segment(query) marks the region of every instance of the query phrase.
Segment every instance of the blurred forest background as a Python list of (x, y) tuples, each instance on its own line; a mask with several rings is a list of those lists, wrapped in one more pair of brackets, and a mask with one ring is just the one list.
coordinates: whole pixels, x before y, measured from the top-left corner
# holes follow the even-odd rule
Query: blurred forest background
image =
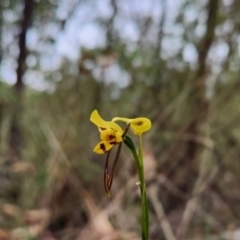
[(152, 119), (153, 128), (144, 135), (144, 153), (150, 213), (150, 239), (155, 240), (240, 239), (240, 56), (240, 1), (235, 0), (72, 0), (0, 0), (0, 235), (0, 239), (37, 240), (101, 240), (140, 239), (140, 199), (135, 166), (129, 150), (124, 146), (111, 189), (112, 197), (108, 198), (104, 191), (103, 181), (104, 155), (97, 155), (91, 151), (100, 139), (97, 129), (89, 120), (91, 112), (96, 108), (104, 119), (109, 120), (116, 116), (129, 117), (143, 116)]

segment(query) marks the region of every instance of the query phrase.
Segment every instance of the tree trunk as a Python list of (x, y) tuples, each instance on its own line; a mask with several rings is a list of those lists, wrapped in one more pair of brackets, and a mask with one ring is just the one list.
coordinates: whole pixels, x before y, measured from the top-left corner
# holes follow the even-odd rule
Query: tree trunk
[[(170, 161), (165, 163), (161, 168), (160, 171), (164, 172), (168, 178), (172, 180), (181, 190), (190, 195), (194, 187), (194, 183), (199, 175), (199, 169), (196, 161), (199, 153), (200, 145), (198, 140), (199, 136), (204, 136), (201, 127), (207, 120), (209, 106), (210, 102), (206, 99), (205, 94), (206, 90), (205, 85), (208, 73), (206, 63), (207, 55), (214, 40), (214, 31), (216, 24), (218, 9), (218, 0), (215, 1), (210, 1), (207, 7), (208, 15), (208, 19), (206, 25), (207, 29), (205, 34), (198, 47), (198, 68), (193, 79), (192, 86), (192, 90), (189, 97), (189, 107), (191, 107), (191, 111), (189, 121), (183, 128), (178, 135), (178, 140), (167, 154), (169, 159), (175, 159), (174, 164)], [(167, 212), (180, 207), (183, 207), (175, 196), (170, 193), (162, 194), (164, 203), (167, 203), (165, 208)], [(187, 228), (177, 234), (177, 239), (184, 239)]]
[[(207, 26), (207, 31), (198, 48), (198, 69), (196, 73), (195, 79), (193, 83), (193, 87), (191, 97), (193, 101), (193, 114), (192, 119), (186, 129), (186, 133), (191, 136), (195, 136), (199, 135), (199, 128), (201, 123), (205, 121), (208, 113), (209, 105), (209, 101), (205, 98), (206, 89), (205, 87), (207, 75), (206, 63), (207, 55), (214, 40), (214, 32), (216, 24), (218, 10), (218, 6), (219, 0), (215, 0), (213, 1), (209, 1), (208, 8), (208, 19), (206, 24)], [(195, 159), (196, 154), (199, 144), (193, 141), (190, 141), (186, 153), (185, 157), (191, 161)]]
[(13, 110), (12, 117), (10, 125), (9, 140), (9, 146), (7, 156), (7, 161), (10, 163), (14, 162), (20, 159), (21, 155), (21, 147), (23, 142), (21, 128), (21, 124), (23, 108), (23, 101), (22, 101), (24, 89), (23, 76), (25, 72), (26, 68), (25, 63), (27, 55), (26, 38), (27, 31), (31, 24), (32, 20), (33, 4), (34, 4), (33, 0), (23, 0), (24, 7), (22, 19), (20, 22), (20, 32), (18, 41), (19, 51), (19, 55), (17, 61), (18, 65), (16, 71), (17, 80), (15, 85), (13, 87), (13, 93), (15, 96), (13, 103)]

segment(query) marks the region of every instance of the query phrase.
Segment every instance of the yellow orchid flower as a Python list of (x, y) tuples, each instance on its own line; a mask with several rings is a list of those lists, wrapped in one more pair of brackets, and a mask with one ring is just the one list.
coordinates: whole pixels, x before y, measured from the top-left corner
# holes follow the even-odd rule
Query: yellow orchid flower
[(94, 110), (91, 115), (90, 117), (90, 121), (94, 123), (97, 127), (98, 126), (100, 132), (105, 130), (107, 129), (111, 129), (118, 133), (123, 134), (123, 131), (121, 127), (117, 124), (111, 121), (106, 121), (102, 119), (97, 110)]
[(115, 144), (112, 144), (106, 141), (102, 141), (98, 143), (95, 147), (93, 151), (99, 154), (103, 154), (111, 150)]
[(93, 151), (99, 154), (103, 154), (109, 151), (117, 144), (123, 141), (122, 137), (123, 133), (123, 131), (121, 127), (117, 124), (113, 122), (109, 121), (106, 121), (102, 119), (97, 110), (94, 110), (91, 115), (90, 117), (90, 121), (94, 123), (98, 128), (100, 132), (100, 137), (102, 141), (97, 144)]
[[(142, 217), (141, 221), (142, 233), (142, 238), (147, 240), (149, 235), (149, 229), (148, 210), (146, 189), (146, 185), (144, 179), (144, 170), (143, 151), (142, 134), (147, 131), (151, 128), (151, 122), (148, 118), (140, 117), (133, 119), (124, 118), (118, 117), (113, 118), (112, 121), (106, 121), (102, 119), (97, 110), (94, 110), (90, 117), (90, 121), (94, 123), (98, 128), (100, 132), (100, 142), (96, 146), (93, 151), (99, 154), (103, 154), (106, 153), (106, 159), (104, 169), (104, 187), (107, 195), (110, 197), (110, 192), (113, 180), (114, 173), (120, 156), (123, 141), (128, 148), (129, 148), (132, 154), (136, 164), (139, 181), (140, 188), (141, 192), (141, 203)], [(138, 154), (134, 144), (130, 137), (126, 135), (130, 127), (135, 135), (139, 135), (139, 149)], [(111, 149), (118, 144), (118, 146), (113, 164), (109, 164), (110, 160)], [(119, 125), (114, 122), (121, 121), (127, 123), (124, 132)]]
[[(90, 117), (90, 121), (94, 123), (98, 128), (100, 132), (100, 137), (101, 141), (97, 144), (93, 151), (99, 154), (102, 154), (107, 153), (107, 154), (104, 171), (104, 184), (105, 190), (108, 196), (110, 196), (110, 191), (112, 183), (114, 172), (120, 155), (122, 142), (127, 130), (123, 131), (121, 127), (117, 124), (111, 121), (106, 121), (102, 119), (97, 110), (94, 110), (91, 115)], [(108, 164), (111, 150), (116, 144), (120, 144), (119, 145), (114, 162), (110, 171)]]
[(137, 135), (143, 135), (141, 134), (147, 131), (151, 128), (151, 121), (147, 118), (141, 117), (133, 119), (124, 118), (118, 117), (116, 117), (112, 119), (113, 122), (118, 121), (122, 121), (127, 123), (130, 124), (130, 127), (134, 134)]

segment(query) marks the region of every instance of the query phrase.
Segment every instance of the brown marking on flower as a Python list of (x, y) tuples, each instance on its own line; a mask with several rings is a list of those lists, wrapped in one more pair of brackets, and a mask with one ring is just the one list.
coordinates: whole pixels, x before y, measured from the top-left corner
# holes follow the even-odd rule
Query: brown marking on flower
[(135, 123), (133, 124), (139, 126), (143, 125), (143, 121), (139, 121)]
[(114, 135), (113, 135), (109, 135), (109, 139), (110, 141), (116, 138), (115, 137)]
[(117, 132), (115, 129), (111, 128), (109, 128), (115, 132)]
[(102, 152), (106, 152), (106, 148), (104, 143), (101, 143), (100, 145), (100, 149), (104, 151)]

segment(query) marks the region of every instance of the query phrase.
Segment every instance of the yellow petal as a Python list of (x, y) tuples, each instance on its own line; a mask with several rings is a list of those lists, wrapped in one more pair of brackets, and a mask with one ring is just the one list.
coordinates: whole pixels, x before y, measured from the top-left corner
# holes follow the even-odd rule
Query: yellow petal
[(117, 132), (122, 135), (123, 133), (123, 131), (121, 127), (117, 124), (113, 122), (109, 122), (111, 121), (107, 122), (108, 128), (109, 128), (115, 131), (116, 132)]
[(147, 118), (139, 117), (141, 118), (136, 118), (131, 121), (131, 125), (130, 126), (132, 130), (135, 135), (140, 135), (144, 132), (148, 131), (151, 127), (151, 121)]
[(110, 144), (109, 142), (105, 141), (101, 141), (101, 142), (97, 144), (93, 151), (99, 154), (103, 154), (107, 152), (113, 148), (114, 144)]
[(116, 117), (112, 119), (113, 122), (120, 121), (127, 122), (125, 123), (129, 123), (134, 119), (124, 118), (120, 117)]
[(94, 110), (91, 115), (90, 117), (90, 121), (92, 122), (100, 128), (106, 128), (108, 127), (107, 122), (102, 119), (99, 114), (97, 110)]
[(131, 129), (135, 135), (140, 135), (144, 132), (148, 131), (151, 127), (151, 121), (147, 118), (140, 117), (140, 118), (131, 119), (127, 118), (116, 117), (112, 119), (113, 122), (118, 121), (122, 121), (127, 123), (131, 123), (130, 128), (131, 126)]
[(122, 142), (122, 137), (120, 133), (116, 132), (115, 131), (111, 129), (106, 129), (108, 130), (101, 131), (100, 136), (101, 140), (106, 141), (113, 144), (116, 143), (114, 144), (121, 142)]
[(121, 135), (123, 132), (123, 131), (121, 127), (117, 124), (113, 122), (103, 120), (99, 114), (97, 110), (94, 110), (91, 115), (90, 117), (90, 121), (94, 123), (94, 124), (98, 126), (100, 132), (105, 130), (109, 128), (115, 131), (115, 132), (119, 132)]
[(118, 132), (117, 131), (115, 135), (116, 139), (116, 142), (119, 143), (123, 141), (122, 136), (123, 135)]

